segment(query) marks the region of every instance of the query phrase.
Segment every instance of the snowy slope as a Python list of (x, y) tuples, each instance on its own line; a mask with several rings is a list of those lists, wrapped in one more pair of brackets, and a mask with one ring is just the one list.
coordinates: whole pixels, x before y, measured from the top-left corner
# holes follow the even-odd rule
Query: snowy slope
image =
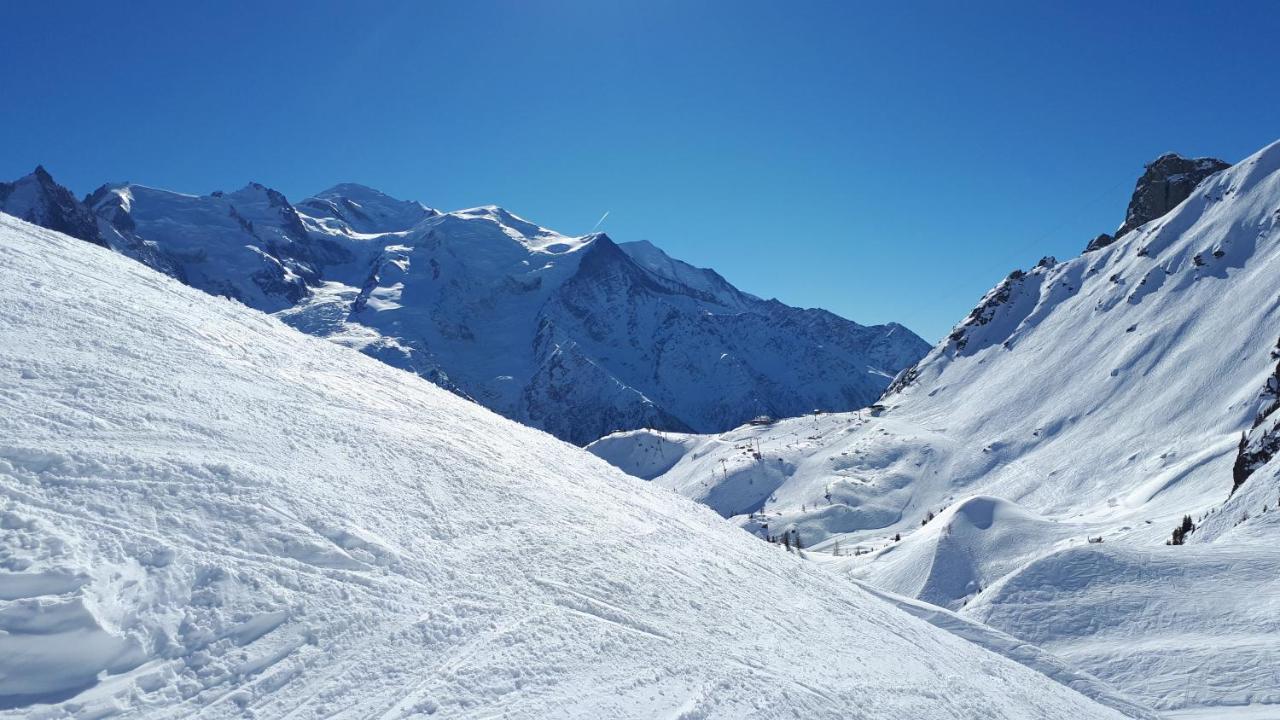
[(860, 587), (914, 616), (978, 645), (1033, 669), (1109, 707), (1116, 709), (1127, 716), (1137, 718), (1159, 718), (1156, 713), (1096, 677), (1084, 672), (1041, 648), (983, 624), (932, 604), (887, 592), (873, 586), (859, 583)]
[[(760, 414), (787, 416), (819, 408), (843, 410), (863, 406), (879, 395), (895, 374), (924, 355), (928, 345), (899, 324), (866, 327), (820, 310), (797, 309), (742, 293), (714, 272), (677, 261), (646, 241), (617, 245), (603, 233), (569, 238), (493, 206), (444, 213), (358, 184), (343, 183), (293, 205), (279, 192), (253, 182), (238, 192), (193, 196), (128, 183), (102, 186), (81, 205), (42, 171), (16, 184), (1, 209), (55, 229), (68, 230), (67, 215), (83, 216), (97, 241), (195, 287), (279, 315), (290, 324), (421, 375), (502, 414), (582, 445), (612, 431), (646, 427), (706, 432), (724, 430)], [(67, 205), (67, 212), (31, 211)]]
[(675, 494), (622, 475), (589, 455), (350, 350), (297, 333), (271, 317), (196, 291), (101, 248), (0, 215), (0, 607), (0, 715), (12, 717), (336, 717), (745, 718), (749, 717), (1098, 718), (1121, 716), (1042, 675), (894, 609), (820, 567), (756, 541)]
[[(1216, 175), (1212, 163), (1185, 161), (1208, 176), (1173, 209), (1064, 263), (1049, 258), (1000, 282), (940, 345), (898, 379), (881, 400), (883, 411), (812, 416), (712, 435), (680, 436), (678, 457), (653, 481), (707, 504), (760, 536), (799, 535), (807, 547), (860, 554), (842, 560), (853, 575), (884, 588), (976, 614), (1000, 629), (1080, 662), (1082, 667), (1165, 708), (1276, 701), (1280, 678), (1263, 669), (1280, 647), (1266, 614), (1276, 609), (1255, 600), (1275, 591), (1232, 576), (1234, 572), (1275, 576), (1276, 504), (1280, 499), (1274, 456), (1280, 445), (1276, 414), (1253, 423), (1276, 400), (1276, 338), (1280, 317), (1275, 278), (1280, 276), (1280, 146), (1278, 142)], [(590, 448), (624, 468), (654, 469), (655, 439), (643, 432), (601, 439)], [(1078, 558), (1100, 558), (1088, 581), (1097, 598), (1110, 598), (1110, 623), (1124, 630), (1111, 636), (1078, 611), (1094, 601), (1069, 587)], [(1023, 622), (998, 607), (1027, 599), (1060, 608)], [(1163, 547), (1184, 514), (1202, 525), (1182, 547)], [(1173, 650), (1148, 656), (1141, 645), (1189, 649), (1204, 670), (1190, 675)], [(1193, 596), (1232, 595), (1219, 607), (1188, 611), (1181, 585)], [(1134, 199), (1168, 195), (1148, 169)], [(1184, 607), (1186, 632), (1150, 608)], [(1233, 467), (1258, 468), (1232, 496)], [(1022, 582), (1039, 582), (1035, 595), (1000, 594)], [(1200, 571), (1206, 580), (1192, 584), (1181, 575)], [(1233, 582), (1252, 603), (1236, 601)], [(1143, 601), (1115, 603), (1126, 592)]]
[[(1152, 530), (1151, 539), (1165, 539), (1175, 516), (1203, 513), (1226, 498), (1241, 429), (1248, 429), (1258, 410), (1258, 393), (1276, 366), (1271, 354), (1280, 315), (1272, 281), (1280, 267), (1280, 146), (1272, 146), (1209, 180), (1170, 214), (1128, 233), (1113, 244), (1060, 264), (1050, 259), (999, 284), (963, 322), (883, 398), (887, 411), (813, 416), (681, 441), (703, 451), (686, 453), (659, 482), (667, 486), (749, 496), (743, 487), (775, 475), (778, 487), (740, 508), (718, 507), (731, 516), (760, 509), (786, 512), (803, 506), (842, 505), (849, 518), (840, 531), (885, 534), (916, 529), (923, 518), (963, 498), (988, 493), (1054, 519), (1138, 523), (1157, 518), (1171, 522)], [(749, 439), (763, 449), (759, 462), (738, 447)]]
[(964, 609), (963, 615), (1049, 651), (1078, 668), (1102, 678), (1139, 701), (1156, 708), (1219, 707), (1219, 717), (1228, 716), (1232, 706), (1273, 705), (1280, 702), (1280, 554), (1273, 534), (1268, 542), (1213, 545), (1140, 547), (1127, 543), (1084, 544), (1042, 557), (1003, 578)]

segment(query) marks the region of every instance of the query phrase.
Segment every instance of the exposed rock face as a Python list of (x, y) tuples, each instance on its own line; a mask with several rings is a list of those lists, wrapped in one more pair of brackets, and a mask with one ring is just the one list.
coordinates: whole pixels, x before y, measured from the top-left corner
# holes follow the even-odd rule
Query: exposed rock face
[[(1041, 287), (1046, 274), (1059, 264), (1055, 257), (1045, 256), (1029, 272), (1015, 270), (987, 294), (973, 310), (953, 330), (947, 338), (948, 347), (954, 356), (973, 354), (979, 350), (1000, 343), (1008, 343), (1010, 335), (1034, 308), (1040, 296)], [(891, 387), (898, 391), (910, 381), (904, 375), (901, 383), (895, 382)]]
[(1116, 238), (1108, 233), (1101, 233), (1092, 240), (1086, 247), (1085, 252), (1090, 252), (1110, 245), (1115, 242)]
[(1215, 158), (1203, 158), (1189, 159), (1173, 153), (1168, 153), (1148, 164), (1143, 175), (1138, 181), (1128, 207), (1125, 221), (1115, 233), (1116, 238), (1122, 236), (1131, 230), (1148, 222), (1163, 216), (1187, 198), (1196, 187), (1207, 177), (1228, 168), (1230, 164)]
[(1229, 167), (1230, 164), (1215, 158), (1204, 158), (1188, 159), (1174, 153), (1168, 153), (1145, 165), (1145, 173), (1139, 178), (1127, 209), (1125, 221), (1114, 234), (1101, 233), (1089, 242), (1083, 252), (1092, 252), (1108, 246), (1130, 231), (1146, 223), (1165, 215), (1188, 197), (1195, 188), (1206, 178)]
[(100, 235), (96, 219), (67, 189), (56, 183), (48, 172), (41, 166), (37, 166), (32, 173), (12, 183), (0, 183), (0, 210), (29, 222), (102, 246), (108, 245)]

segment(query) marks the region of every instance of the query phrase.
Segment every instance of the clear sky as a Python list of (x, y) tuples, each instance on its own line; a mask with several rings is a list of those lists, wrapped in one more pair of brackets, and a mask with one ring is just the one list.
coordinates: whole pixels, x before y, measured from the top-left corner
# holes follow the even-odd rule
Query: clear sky
[(744, 290), (797, 305), (825, 307), (863, 323), (897, 320), (936, 341), (1000, 278), (1047, 255), (1074, 256), (1095, 233), (1116, 228), (1142, 163), (1168, 150), (1236, 161), (1280, 136), (1280, 6), (1273, 2), (782, 2), (671, 0), (513, 0), (509, 2), (49, 2), (6, 2), (0, 10), (0, 177), (12, 179), (41, 163), (78, 194), (119, 179), (198, 194), (262, 181), (296, 200), (340, 181), (356, 181), (445, 210), (493, 203), (565, 233), (585, 233), (608, 211), (603, 228), (617, 241), (648, 239), (682, 260), (715, 268)]

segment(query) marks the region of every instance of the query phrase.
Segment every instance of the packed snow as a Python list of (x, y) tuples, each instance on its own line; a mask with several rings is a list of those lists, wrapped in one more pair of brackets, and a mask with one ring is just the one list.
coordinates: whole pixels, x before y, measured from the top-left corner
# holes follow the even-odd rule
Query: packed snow
[(0, 672), (0, 717), (400, 718), (409, 716), (583, 718), (1117, 718), (1125, 704), (1091, 683), (1081, 692), (875, 598), (828, 568), (767, 545), (668, 490), (626, 476), (588, 454), (342, 346), (313, 338), (238, 303), (200, 293), (118, 254), (0, 215)]

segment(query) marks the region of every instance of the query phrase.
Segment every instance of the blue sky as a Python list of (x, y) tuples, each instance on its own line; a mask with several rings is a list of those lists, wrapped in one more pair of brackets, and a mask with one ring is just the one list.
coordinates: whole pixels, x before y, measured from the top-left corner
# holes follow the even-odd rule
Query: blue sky
[(608, 210), (604, 229), (617, 240), (649, 239), (679, 258), (716, 269), (745, 290), (798, 305), (825, 307), (863, 323), (899, 320), (932, 341), (943, 335), (997, 279), (1046, 255), (1073, 256), (1096, 232), (1115, 229), (1142, 163), (1168, 150), (1237, 160), (1280, 136), (1280, 47), (1275, 3), (1135, 2), (931, 3), (551, 0), (546, 2), (366, 3), (8, 3), (0, 51), (0, 178), (14, 178), (41, 163), (78, 194), (119, 179), (199, 194), (261, 181), (296, 199), (341, 181), (357, 181), (446, 210), (493, 203), (565, 233), (585, 233)]

